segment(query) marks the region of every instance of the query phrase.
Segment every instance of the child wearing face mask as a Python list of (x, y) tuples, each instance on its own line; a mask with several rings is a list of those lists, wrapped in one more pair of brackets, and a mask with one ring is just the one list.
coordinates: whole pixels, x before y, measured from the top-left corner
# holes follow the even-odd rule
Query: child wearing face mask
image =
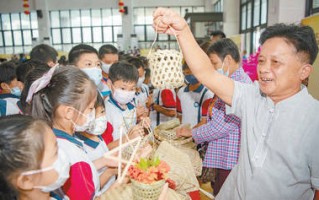
[(97, 50), (93, 47), (89, 45), (84, 44), (80, 44), (75, 46), (70, 50), (68, 57), (69, 61), (69, 64), (73, 65), (77, 67), (87, 74), (90, 78), (93, 81), (104, 98), (108, 97), (110, 93), (110, 89), (108, 87), (105, 80), (103, 80), (102, 71), (101, 66), (102, 68), (102, 64), (99, 59)]
[(65, 196), (60, 196), (54, 192), (62, 186), (69, 176), (70, 165), (63, 150), (58, 148), (56, 138), (51, 129), (45, 121), (33, 119), (31, 116), (16, 115), (13, 115), (0, 118), (0, 180), (1, 184), (0, 191), (0, 199), (35, 200), (39, 199), (44, 200), (53, 200), (70, 199)]
[[(86, 152), (90, 159), (93, 163), (105, 154), (109, 150), (102, 136), (102, 135), (107, 128), (112, 128), (111, 125), (107, 121), (105, 110), (104, 100), (100, 94), (98, 93), (97, 98), (95, 105), (95, 118), (91, 120), (88, 129), (83, 132), (76, 133), (76, 137), (83, 142), (83, 146)], [(104, 193), (115, 181), (115, 176), (117, 173), (117, 168), (107, 168), (100, 165), (97, 169), (100, 177), (101, 193)]]
[[(136, 88), (136, 85), (138, 81), (138, 73), (137, 69), (130, 64), (124, 61), (120, 61), (112, 65), (110, 69), (109, 74), (108, 84), (112, 91), (109, 98), (105, 102), (106, 109), (110, 114), (106, 116), (108, 120), (112, 125), (114, 129), (112, 134), (113, 140), (118, 140), (121, 134), (120, 132), (122, 126), (124, 128), (124, 132), (122, 134), (127, 134), (137, 123), (136, 106), (134, 101)], [(144, 118), (140, 120), (140, 124), (147, 126), (149, 125), (149, 118)]]
[[(71, 199), (93, 199), (100, 193), (100, 179), (95, 164), (90, 159), (86, 153), (82, 142), (78, 141), (74, 136), (75, 132), (81, 132), (87, 129), (91, 119), (95, 117), (94, 108), (97, 92), (96, 84), (82, 71), (75, 67), (71, 66), (64, 67), (58, 66), (52, 68), (40, 78), (34, 81), (29, 88), (24, 88), (29, 92), (25, 100), (30, 104), (29, 115), (46, 120), (53, 128), (54, 133), (57, 138), (58, 145), (66, 154), (67, 158), (71, 165), (70, 170), (70, 176), (62, 187), (62, 191)], [(102, 157), (98, 159), (99, 164), (103, 166), (117, 166), (117, 162), (108, 160)], [(33, 71), (36, 73), (37, 69)]]
[(107, 81), (109, 72), (109, 70), (112, 64), (118, 62), (119, 59), (118, 50), (116, 47), (110, 44), (105, 44), (107, 45), (102, 45), (99, 50), (99, 57), (102, 63), (102, 67), (101, 65), (102, 70), (103, 80), (106, 81)]
[(187, 85), (180, 88), (177, 93), (177, 115), (179, 119), (181, 119), (182, 124), (189, 124), (193, 127), (198, 125), (207, 114), (209, 104), (214, 96), (214, 94), (210, 91), (196, 79), (196, 78), (192, 73), (187, 64), (185, 63), (183, 66), (183, 71)]
[(145, 83), (144, 85), (145, 75), (144, 65), (143, 63), (139, 58), (135, 57), (131, 57), (127, 58), (127, 61), (135, 67), (138, 71), (139, 78), (136, 86), (136, 97), (135, 97), (137, 112), (137, 118), (139, 119), (142, 117), (147, 117), (148, 115), (148, 111), (147, 106), (149, 95), (149, 88)]
[(0, 116), (4, 116), (9, 115), (21, 113), (21, 112), (18, 105), (19, 99), (21, 95), (22, 86), (21, 82), (17, 80), (16, 71), (16, 67), (14, 63), (9, 61), (9, 62), (2, 63), (0, 66), (0, 86), (2, 91), (0, 95)]

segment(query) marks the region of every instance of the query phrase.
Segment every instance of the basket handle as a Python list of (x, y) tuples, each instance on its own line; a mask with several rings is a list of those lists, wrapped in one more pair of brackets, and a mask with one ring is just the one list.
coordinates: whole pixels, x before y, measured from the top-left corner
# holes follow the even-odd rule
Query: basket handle
[[(153, 47), (157, 40), (158, 35), (157, 30), (160, 20), (158, 20), (158, 22), (155, 27), (155, 37), (150, 48), (147, 58), (149, 58), (152, 51)], [(173, 30), (171, 26), (169, 26), (174, 34), (175, 37), (179, 48), (180, 52), (182, 52), (179, 42), (177, 38), (177, 35), (174, 29)]]

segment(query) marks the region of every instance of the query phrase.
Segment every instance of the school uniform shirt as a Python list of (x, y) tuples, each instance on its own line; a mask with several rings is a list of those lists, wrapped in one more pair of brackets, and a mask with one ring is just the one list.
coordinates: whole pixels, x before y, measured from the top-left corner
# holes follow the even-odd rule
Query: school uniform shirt
[(136, 92), (136, 98), (135, 96), (136, 105), (138, 105), (146, 107), (146, 103), (149, 95), (149, 87), (145, 84), (143, 83), (141, 87), (141, 91), (140, 92)]
[(67, 196), (58, 194), (59, 193), (51, 192), (50, 193), (50, 200), (70, 200)]
[(104, 98), (108, 97), (111, 93), (111, 91), (106, 82), (108, 80), (104, 78), (103, 78), (99, 85), (97, 87), (100, 92)]
[(108, 99), (105, 100), (105, 109), (107, 114), (107, 118), (108, 122), (112, 125), (113, 129), (113, 134), (112, 132), (113, 139), (114, 141), (119, 139), (121, 133), (120, 132), (122, 126), (123, 131), (122, 135), (127, 134), (127, 131), (135, 125), (136, 125), (137, 121), (136, 116), (136, 108), (134, 103), (134, 99), (133, 101), (126, 104), (127, 109), (123, 109), (117, 101), (113, 98), (112, 94), (111, 94)]
[[(76, 138), (82, 141), (83, 143), (83, 147), (85, 150), (89, 158), (92, 162), (102, 157), (103, 157), (104, 154), (109, 151), (109, 150), (106, 144), (103, 139), (100, 135), (98, 136), (99, 140), (98, 142), (86, 137), (85, 136), (78, 133), (76, 133)], [(115, 176), (112, 176), (103, 187), (100, 192), (100, 194), (103, 194), (115, 181)], [(98, 171), (99, 176), (104, 173), (107, 168), (108, 167), (104, 167), (99, 170)]]
[(182, 115), (182, 124), (190, 124), (191, 126), (192, 127), (200, 122), (202, 117), (205, 117), (207, 114), (209, 104), (211, 100), (214, 96), (214, 94), (203, 85), (200, 85), (196, 90), (192, 91), (189, 90), (189, 85), (181, 87), (177, 94), (177, 104), (176, 108), (178, 113)]
[(63, 131), (56, 129), (52, 129), (57, 139), (58, 146), (63, 149), (66, 154), (71, 166), (70, 169), (70, 176), (62, 187), (63, 192), (72, 200), (82, 199), (85, 200), (90, 200), (95, 198), (95, 196), (99, 194), (100, 188), (100, 182), (98, 173), (94, 165), (84, 150), (83, 143), (76, 139), (75, 137), (68, 134)]
[[(153, 94), (153, 102), (161, 106), (166, 109), (172, 110), (176, 110), (176, 94), (174, 90), (172, 89), (165, 89), (161, 90), (157, 89), (154, 89)], [(153, 129), (160, 124), (164, 122), (166, 122), (175, 118), (177, 117), (170, 117), (158, 112), (155, 110), (151, 110), (150, 112), (151, 126)]]
[(18, 105), (19, 101), (20, 101), (19, 97), (16, 96), (11, 94), (0, 94), (0, 116), (5, 116), (10, 115), (17, 114), (21, 113), (20, 109)]

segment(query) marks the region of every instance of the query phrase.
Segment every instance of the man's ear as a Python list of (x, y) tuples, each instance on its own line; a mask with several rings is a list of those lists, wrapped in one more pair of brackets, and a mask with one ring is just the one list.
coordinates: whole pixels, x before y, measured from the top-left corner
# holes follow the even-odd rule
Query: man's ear
[(300, 80), (304, 80), (308, 77), (309, 77), (311, 73), (313, 70), (313, 66), (309, 64), (306, 64), (302, 66), (299, 74)]
[(32, 190), (34, 186), (34, 182), (33, 181), (32, 176), (28, 175), (21, 175), (21, 174), (17, 177), (16, 182), (16, 187), (20, 190)]

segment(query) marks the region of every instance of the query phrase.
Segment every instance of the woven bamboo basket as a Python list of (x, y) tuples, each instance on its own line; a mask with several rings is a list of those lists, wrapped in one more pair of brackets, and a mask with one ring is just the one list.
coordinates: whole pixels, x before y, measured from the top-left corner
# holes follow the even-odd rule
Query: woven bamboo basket
[(158, 200), (159, 197), (161, 193), (163, 187), (165, 183), (165, 180), (161, 180), (153, 183), (151, 184), (147, 184), (136, 181), (132, 179), (132, 184), (133, 200)]
[(176, 134), (176, 129), (180, 127), (181, 125), (179, 119), (176, 118), (176, 119), (171, 120), (163, 123), (154, 128), (154, 135), (157, 141), (158, 142), (167, 141), (171, 144), (175, 146), (182, 145), (187, 143), (192, 142), (192, 137), (187, 138), (183, 137), (177, 137)]
[(156, 50), (158, 51), (153, 52), (148, 56), (150, 69), (151, 69), (151, 81), (152, 83), (155, 88), (164, 89), (170, 89), (177, 88), (183, 85), (184, 83), (184, 76), (182, 70), (182, 61), (183, 57), (182, 53), (175, 50)]

